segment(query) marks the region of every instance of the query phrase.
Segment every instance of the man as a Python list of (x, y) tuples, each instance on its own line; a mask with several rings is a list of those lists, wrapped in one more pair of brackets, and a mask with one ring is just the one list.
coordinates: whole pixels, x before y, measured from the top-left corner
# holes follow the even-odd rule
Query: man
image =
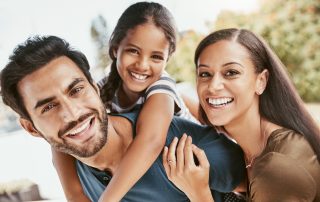
[[(58, 150), (71, 155), (78, 159), (77, 168), (85, 192), (92, 201), (97, 201), (107, 182), (114, 172), (134, 137), (135, 123), (137, 116), (137, 112), (115, 116), (107, 115), (105, 108), (99, 96), (99, 91), (97, 86), (93, 81), (89, 72), (89, 65), (86, 58), (82, 53), (71, 48), (68, 43), (58, 37), (51, 36), (47, 37), (36, 37), (29, 39), (23, 44), (16, 48), (7, 65), (1, 72), (1, 89), (4, 102), (20, 115), (20, 122), (23, 128), (34, 136), (44, 138), (50, 145)], [(193, 137), (193, 143), (205, 151), (210, 163), (210, 187), (220, 192), (227, 192), (233, 190), (244, 177), (245, 171), (241, 151), (239, 147), (211, 128), (198, 125), (182, 119), (174, 118), (169, 129), (166, 142), (166, 146), (176, 137), (180, 137), (184, 132)], [(185, 194), (180, 191), (168, 180), (160, 156), (158, 158), (147, 172), (126, 195), (122, 201), (184, 201), (188, 200)], [(215, 199), (220, 194), (216, 193)]]

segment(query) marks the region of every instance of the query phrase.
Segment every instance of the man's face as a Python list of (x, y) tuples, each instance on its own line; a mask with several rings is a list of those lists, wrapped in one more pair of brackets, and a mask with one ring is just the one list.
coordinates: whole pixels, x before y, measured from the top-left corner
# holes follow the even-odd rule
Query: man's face
[(33, 135), (42, 137), (48, 141), (52, 146), (61, 151), (75, 156), (84, 157), (89, 157), (95, 154), (105, 145), (107, 138), (107, 116), (96, 87), (91, 85), (85, 76), (75, 63), (67, 57), (63, 56), (53, 60), (49, 63), (21, 80), (18, 84), (18, 90), (23, 100), (25, 106), (33, 122), (22, 120), (21, 123), (25, 129)]

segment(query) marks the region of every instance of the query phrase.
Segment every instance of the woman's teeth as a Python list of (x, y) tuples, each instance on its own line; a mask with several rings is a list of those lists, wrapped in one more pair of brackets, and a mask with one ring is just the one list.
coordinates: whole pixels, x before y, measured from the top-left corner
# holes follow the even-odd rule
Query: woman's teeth
[(233, 98), (220, 98), (212, 99), (214, 98), (209, 98), (208, 100), (209, 104), (216, 106), (219, 106), (228, 104), (232, 102), (233, 100)]

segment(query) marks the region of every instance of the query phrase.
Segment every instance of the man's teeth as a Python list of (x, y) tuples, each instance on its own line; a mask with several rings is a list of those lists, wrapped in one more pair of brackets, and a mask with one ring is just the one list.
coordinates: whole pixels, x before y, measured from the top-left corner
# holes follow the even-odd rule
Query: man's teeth
[(145, 80), (147, 77), (147, 75), (143, 75), (132, 72), (131, 71), (131, 75), (135, 78), (139, 80)]
[(215, 105), (222, 105), (227, 104), (233, 101), (233, 99), (231, 98), (216, 98), (218, 99), (209, 98), (208, 101), (210, 104)]
[(87, 120), (89, 121), (86, 121), (83, 125), (76, 129), (70, 131), (69, 134), (69, 135), (73, 136), (82, 132), (88, 128), (90, 124), (91, 119)]

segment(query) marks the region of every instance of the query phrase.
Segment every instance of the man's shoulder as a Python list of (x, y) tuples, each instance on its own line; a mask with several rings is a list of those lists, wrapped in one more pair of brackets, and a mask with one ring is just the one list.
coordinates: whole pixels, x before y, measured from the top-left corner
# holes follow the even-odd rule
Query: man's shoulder
[(122, 113), (111, 113), (110, 116), (118, 119), (119, 120), (125, 120), (125, 119), (130, 121), (130, 123), (135, 124), (136, 120), (137, 122), (138, 116), (140, 111), (138, 110), (133, 110), (133, 111)]

